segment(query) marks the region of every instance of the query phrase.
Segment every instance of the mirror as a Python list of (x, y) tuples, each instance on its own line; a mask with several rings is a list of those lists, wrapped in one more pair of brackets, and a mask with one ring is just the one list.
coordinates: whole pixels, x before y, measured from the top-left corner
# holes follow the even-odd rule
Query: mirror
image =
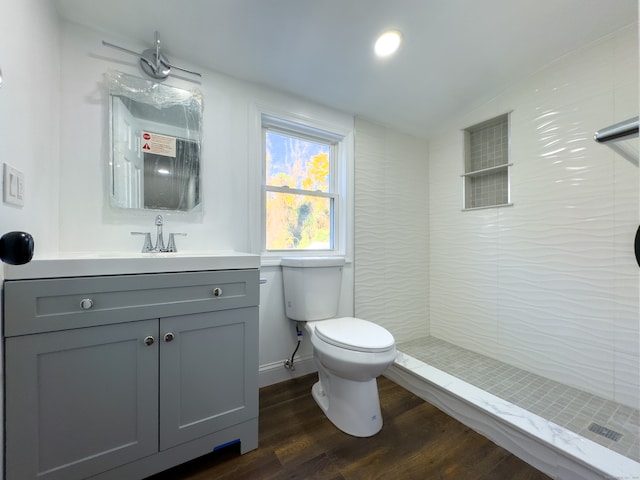
[(111, 72), (106, 75), (109, 87), (111, 152), (109, 167), (109, 188), (110, 206), (118, 208), (192, 212), (201, 210), (201, 177), (200, 172), (201, 144), (202, 100), (199, 90), (190, 91), (165, 85), (117, 72)]

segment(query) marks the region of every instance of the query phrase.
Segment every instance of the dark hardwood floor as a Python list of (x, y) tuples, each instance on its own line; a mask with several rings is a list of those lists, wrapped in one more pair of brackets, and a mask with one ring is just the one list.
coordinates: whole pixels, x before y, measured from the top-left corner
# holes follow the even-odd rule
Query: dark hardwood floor
[(542, 480), (548, 477), (490, 441), (384, 377), (379, 377), (378, 382), (384, 425), (380, 433), (370, 438), (354, 438), (338, 430), (323, 414), (312, 398), (310, 390), (317, 377), (313, 374), (260, 389), (259, 449), (240, 456), (238, 446), (232, 446), (149, 478), (148, 480), (197, 480), (290, 479), (356, 480), (365, 479), (420, 480), (441, 479), (464, 480)]

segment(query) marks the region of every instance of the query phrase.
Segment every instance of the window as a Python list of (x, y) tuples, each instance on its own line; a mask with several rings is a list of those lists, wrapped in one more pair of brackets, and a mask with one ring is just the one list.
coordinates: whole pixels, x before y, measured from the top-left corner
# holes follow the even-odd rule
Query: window
[(337, 219), (340, 209), (338, 161), (341, 136), (303, 125), (263, 115), (262, 119), (263, 143), (263, 220), (264, 228), (263, 249), (268, 252), (281, 251), (337, 251)]
[(465, 156), (465, 172), (462, 176), (464, 181), (463, 198), (464, 209), (486, 208), (511, 205), (510, 196), (509, 167), (513, 165), (509, 161), (509, 115), (505, 114), (495, 118), (471, 127), (464, 130)]

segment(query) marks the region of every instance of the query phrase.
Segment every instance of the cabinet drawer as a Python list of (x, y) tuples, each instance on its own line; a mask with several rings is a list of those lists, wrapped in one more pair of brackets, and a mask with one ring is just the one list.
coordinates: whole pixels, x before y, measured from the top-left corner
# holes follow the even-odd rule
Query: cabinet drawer
[(6, 281), (4, 285), (5, 337), (43, 332), (117, 323), (169, 316), (254, 306), (259, 304), (259, 271), (255, 269), (238, 270), (90, 277)]

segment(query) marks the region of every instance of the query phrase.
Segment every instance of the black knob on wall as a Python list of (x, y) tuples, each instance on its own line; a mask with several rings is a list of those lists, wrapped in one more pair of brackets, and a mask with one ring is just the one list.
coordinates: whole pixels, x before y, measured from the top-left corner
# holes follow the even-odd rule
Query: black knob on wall
[(32, 236), (28, 233), (24, 232), (15, 231), (13, 232), (9, 232), (0, 237), (0, 260), (11, 265), (20, 265), (28, 263), (32, 259), (34, 250), (34, 241)]

